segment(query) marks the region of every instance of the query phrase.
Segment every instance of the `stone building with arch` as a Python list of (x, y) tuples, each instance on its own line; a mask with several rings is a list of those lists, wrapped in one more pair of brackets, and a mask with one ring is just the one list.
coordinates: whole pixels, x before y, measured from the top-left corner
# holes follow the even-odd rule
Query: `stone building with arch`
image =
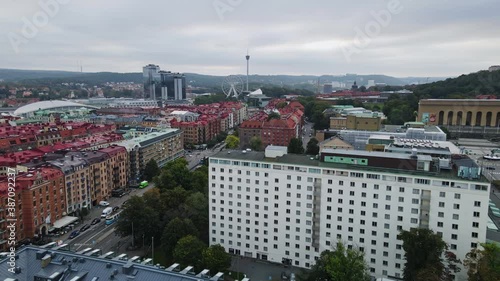
[(499, 127), (500, 123), (500, 100), (494, 99), (425, 99), (419, 101), (418, 121), (425, 123), (426, 125), (449, 126), (491, 127)]

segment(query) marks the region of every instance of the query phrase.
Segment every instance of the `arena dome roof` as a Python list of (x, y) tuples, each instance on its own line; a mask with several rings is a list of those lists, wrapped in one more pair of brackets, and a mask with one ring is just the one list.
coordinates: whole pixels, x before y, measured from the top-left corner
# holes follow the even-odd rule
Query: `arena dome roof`
[(34, 114), (37, 111), (41, 110), (60, 109), (79, 109), (83, 108), (92, 109), (98, 109), (98, 107), (91, 106), (73, 102), (68, 101), (56, 100), (49, 101), (42, 101), (29, 104), (21, 107), (14, 111), (14, 116), (25, 116)]

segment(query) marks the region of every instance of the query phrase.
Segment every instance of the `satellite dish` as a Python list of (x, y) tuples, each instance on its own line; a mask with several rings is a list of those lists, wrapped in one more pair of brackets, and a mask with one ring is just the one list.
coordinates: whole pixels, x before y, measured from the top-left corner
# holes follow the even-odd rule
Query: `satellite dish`
[(230, 75), (223, 80), (222, 85), (222, 90), (226, 96), (228, 98), (233, 97), (237, 98), (243, 91), (244, 84), (242, 79), (238, 76), (234, 75)]

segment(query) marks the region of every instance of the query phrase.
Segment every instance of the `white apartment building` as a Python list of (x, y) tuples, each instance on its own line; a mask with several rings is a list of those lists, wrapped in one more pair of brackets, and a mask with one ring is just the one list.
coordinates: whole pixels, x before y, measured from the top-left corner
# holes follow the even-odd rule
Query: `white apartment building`
[[(339, 238), (350, 247), (356, 247), (364, 251), (366, 260), (374, 277), (402, 278), (405, 260), (401, 242), (397, 237), (400, 229), (429, 228), (441, 235), (452, 251), (462, 260), (471, 249), (486, 241), (490, 184), (481, 178), (479, 168), (468, 158), (457, 159), (452, 170), (440, 169), (429, 155), (407, 154), (330, 149), (325, 149), (317, 159), (302, 155), (286, 154), (286, 147), (267, 147), (266, 152), (242, 151), (223, 151), (210, 158), (209, 175), (210, 223), (210, 244), (222, 244), (229, 253), (306, 268), (310, 268), (323, 250), (331, 249)], [(466, 280), (466, 270), (462, 270), (455, 280)]]

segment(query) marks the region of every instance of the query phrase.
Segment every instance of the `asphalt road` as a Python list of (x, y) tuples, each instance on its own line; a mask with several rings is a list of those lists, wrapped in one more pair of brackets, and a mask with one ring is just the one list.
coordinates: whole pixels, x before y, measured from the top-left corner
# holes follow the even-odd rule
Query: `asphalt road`
[(313, 127), (314, 124), (309, 122), (305, 122), (303, 128), (302, 143), (303, 141), (304, 150), (308, 149), (307, 148), (307, 143), (308, 143), (310, 139), (314, 137), (313, 132), (314, 131), (312, 127)]
[(201, 160), (205, 157), (209, 157), (215, 154), (225, 147), (225, 143), (219, 143), (219, 144), (214, 147), (214, 148), (202, 150), (188, 150), (185, 157), (188, 162), (188, 168), (191, 170), (198, 166), (200, 164), (200, 160)]
[[(115, 243), (120, 240), (114, 234), (114, 225), (106, 226), (105, 223), (105, 219), (101, 219), (101, 222), (92, 226), (88, 229), (72, 239), (68, 239), (71, 231), (53, 240), (57, 241), (61, 240), (63, 244), (69, 244), (72, 251), (78, 251), (86, 248), (101, 249), (105, 254), (106, 248), (111, 248), (111, 246), (104, 248), (99, 248), (100, 244), (98, 243), (105, 243), (101, 245), (106, 245), (106, 238), (110, 236)], [(119, 198), (112, 197), (106, 202), (109, 202), (111, 207), (120, 206), (132, 196), (136, 195), (141, 196), (145, 192), (151, 188), (153, 184), (150, 184), (149, 186), (143, 189), (130, 189), (130, 193)], [(100, 218), (102, 211), (104, 207), (96, 206), (91, 209), (89, 214), (83, 222), (75, 226), (73, 230), (78, 230), (83, 226), (90, 223), (95, 218)]]

